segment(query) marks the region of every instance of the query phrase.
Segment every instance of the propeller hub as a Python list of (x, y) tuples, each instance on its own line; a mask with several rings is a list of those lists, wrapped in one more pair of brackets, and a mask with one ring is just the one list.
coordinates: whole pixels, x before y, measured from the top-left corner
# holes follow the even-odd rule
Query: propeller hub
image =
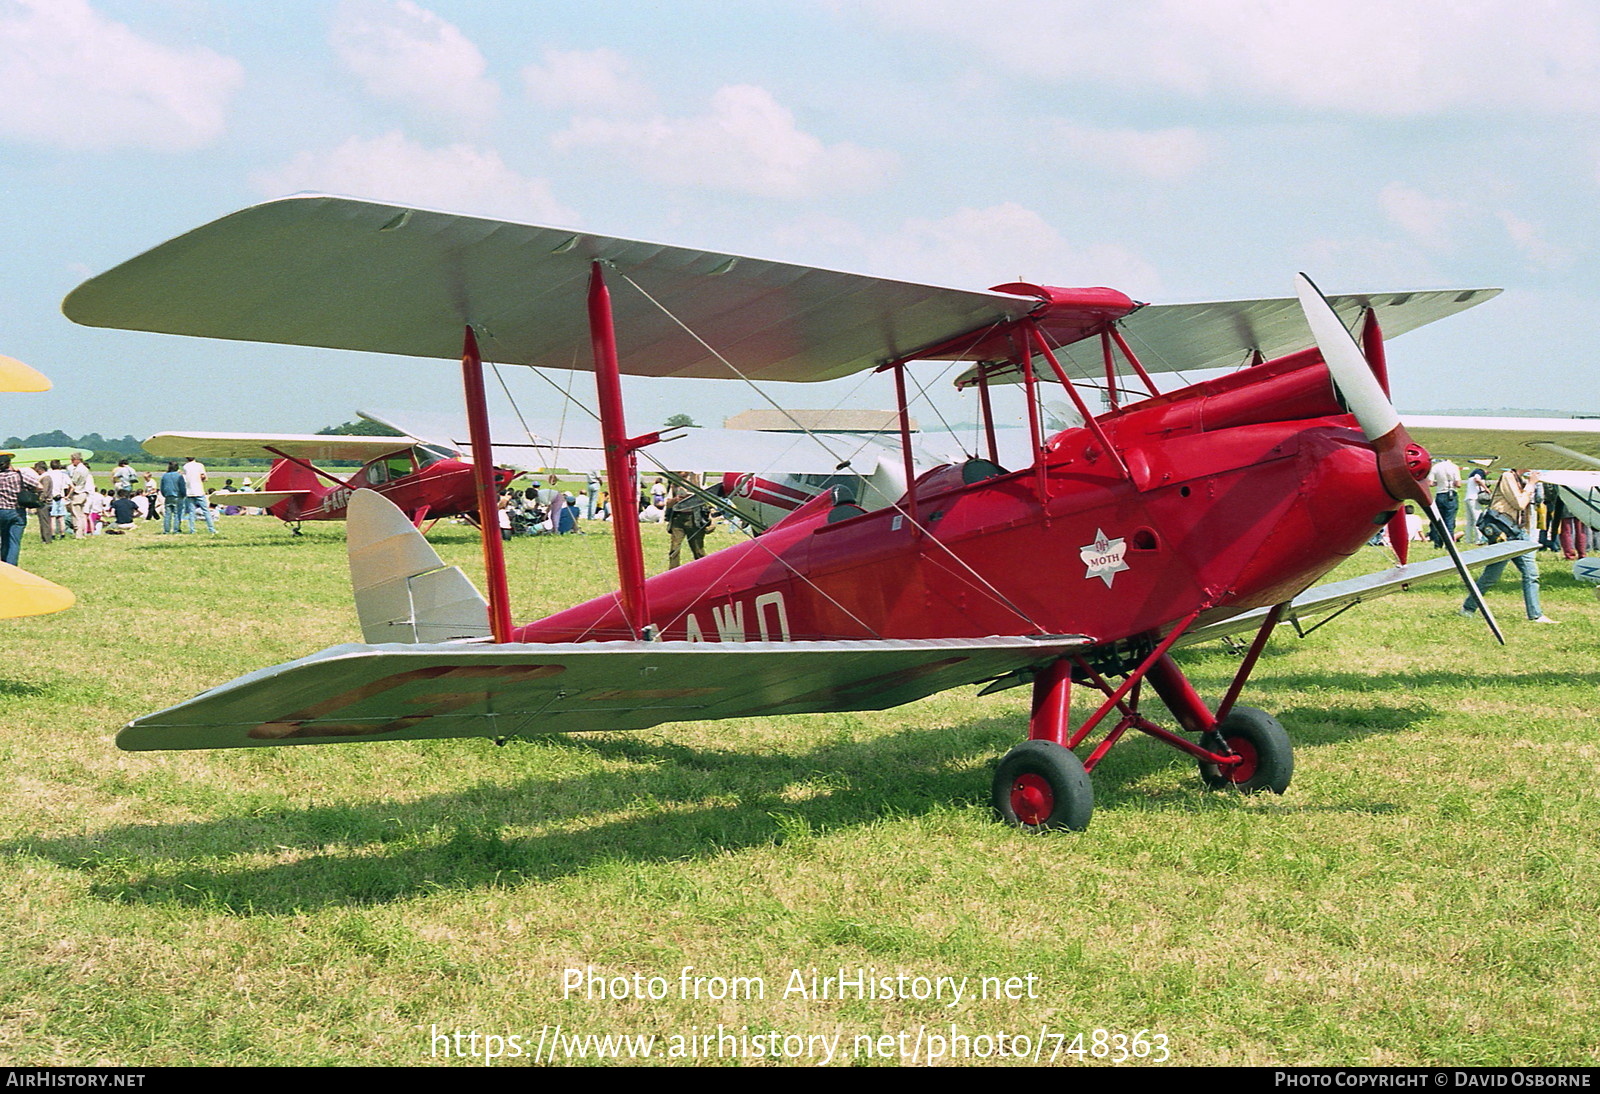
[(1427, 478), (1431, 470), (1431, 458), (1426, 449), (1413, 441), (1404, 448), (1404, 465), (1407, 472), (1419, 483)]

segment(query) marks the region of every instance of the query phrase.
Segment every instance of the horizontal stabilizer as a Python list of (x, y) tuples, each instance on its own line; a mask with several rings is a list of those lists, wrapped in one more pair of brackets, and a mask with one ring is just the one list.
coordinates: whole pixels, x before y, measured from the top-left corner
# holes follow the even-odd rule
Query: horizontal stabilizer
[(356, 606), (364, 639), (370, 643), (436, 643), (459, 639), (486, 637), (490, 634), (486, 602), (459, 568), (445, 566), (433, 548), (400, 509), (374, 490), (359, 490), (351, 494), (347, 514), (347, 549)]
[(213, 493), (209, 498), (211, 505), (226, 505), (246, 507), (270, 507), (290, 498), (306, 498), (311, 496), (313, 492), (308, 490), (296, 490), (294, 491), (228, 491)]
[(1085, 648), (1090, 640), (1079, 636), (935, 640), (716, 643), (700, 642), (595, 642), (589, 643), (336, 646), (299, 660), (249, 674), (188, 701), (129, 723), (118, 736), (118, 746), (130, 750), (223, 748), (361, 740), (401, 740), (643, 729), (666, 722), (831, 711), (885, 709), (954, 687), (984, 681)]
[[(1379, 598), (1423, 582), (1456, 575), (1454, 564), (1447, 555), (1435, 559), (1398, 566), (1382, 572), (1315, 586), (1294, 598), (1283, 618), (1282, 623), (1298, 625), (1302, 619), (1337, 611), (1355, 604)], [(1187, 632), (1176, 644), (1183, 646), (1259, 628), (1269, 609), (1259, 608), (1238, 615), (1206, 623)], [(1487, 565), (1536, 550), (1539, 544), (1528, 540), (1512, 540), (1463, 552), (1462, 561), (1469, 567)]]

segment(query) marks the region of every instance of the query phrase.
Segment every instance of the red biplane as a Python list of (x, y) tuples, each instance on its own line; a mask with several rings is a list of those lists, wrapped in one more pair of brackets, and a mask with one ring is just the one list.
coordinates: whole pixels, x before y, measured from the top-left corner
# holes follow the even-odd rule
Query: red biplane
[[(522, 627), (512, 625), (499, 537), (485, 535), (486, 602), (457, 569), (445, 567), (399, 511), (368, 490), (350, 498), (349, 553), (364, 639), (241, 678), (125, 727), (118, 743), (128, 749), (229, 747), (632, 729), (681, 720), (887, 708), (958, 685), (1032, 686), (1028, 739), (999, 762), (992, 794), (999, 815), (1026, 828), (1085, 827), (1094, 801), (1087, 773), (1131, 729), (1191, 756), (1208, 786), (1283, 792), (1294, 763), (1287, 733), (1271, 716), (1236, 702), (1277, 622), (1368, 598), (1450, 568), (1442, 559), (1335, 586), (1309, 587), (1396, 517), (1401, 499), (1428, 506), (1426, 454), (1408, 438), (1385, 394), (1383, 340), (1490, 298), (1495, 289), (1322, 297), (1304, 281), (1300, 299), (1144, 307), (1118, 291), (1009, 284), (981, 293), (312, 194), (249, 208), (188, 233), (79, 286), (63, 304), (69, 318), (91, 325), (454, 359), (461, 363), (482, 509), (494, 505), (482, 360), (572, 368), (592, 360), (611, 483), (633, 482), (637, 452), (658, 437), (627, 435), (619, 374), (819, 381), (873, 368), (894, 373), (908, 489), (893, 505), (868, 511), (823, 493), (759, 536), (646, 581), (632, 506), (615, 508), (619, 591)], [(916, 474), (907, 420), (906, 371), (919, 360), (967, 361), (991, 428), (969, 458)], [(1216, 706), (1202, 700), (1171, 655), (1177, 646), (1248, 629), (1256, 634), (1232, 684)], [(1004, 468), (994, 437), (990, 390), (1002, 381), (1024, 384), (1030, 422), (1028, 463)], [(1041, 385), (1060, 383), (1085, 424), (1046, 437), (1038, 410)], [(1150, 373), (1224, 367), (1233, 373), (1163, 394)], [(1112, 397), (1109, 411), (1091, 414), (1074, 382), (1101, 377)], [(1098, 705), (1075, 727), (1068, 716), (1073, 684), (1099, 693)], [(1150, 691), (1172, 712), (1172, 727), (1146, 716)], [(1481, 548), (1473, 561), (1508, 557), (1526, 544)], [(1359, 322), (1365, 357), (1343, 323)], [(1120, 399), (1124, 379), (1144, 392)], [(1087, 366), (1066, 350), (1092, 350)]]
[[(350, 497), (359, 490), (373, 490), (385, 496), (420, 528), (425, 521), (477, 512), (476, 486), (471, 460), (454, 449), (407, 436), (282, 435), (235, 433), (162, 432), (142, 442), (145, 450), (162, 459), (228, 459), (276, 457), (259, 490), (234, 492), (218, 496), (215, 503), (262, 507), (297, 532), (301, 521), (345, 520)], [(311, 461), (362, 461), (363, 466), (345, 479)], [(494, 480), (498, 488), (513, 480), (516, 472), (495, 467)]]

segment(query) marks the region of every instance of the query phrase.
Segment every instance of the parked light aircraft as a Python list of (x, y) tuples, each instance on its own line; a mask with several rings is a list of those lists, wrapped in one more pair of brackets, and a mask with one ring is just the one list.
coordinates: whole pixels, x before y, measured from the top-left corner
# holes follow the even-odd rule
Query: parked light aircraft
[[(1441, 568), (1415, 565), (1338, 588), (1310, 589), (1409, 500), (1433, 508), (1422, 484), (1429, 460), (1401, 426), (1385, 391), (1384, 340), (1491, 298), (1491, 289), (1322, 296), (1301, 278), (1298, 298), (1144, 307), (1119, 291), (1015, 283), (973, 292), (342, 198), (306, 195), (253, 207), (201, 227), (82, 284), (63, 303), (68, 317), (91, 325), (460, 360), (481, 508), (494, 505), (482, 360), (594, 370), (610, 481), (632, 483), (639, 449), (660, 439), (627, 434), (620, 373), (807, 381), (881, 368), (895, 377), (908, 491), (874, 512), (822, 494), (761, 535), (646, 581), (632, 506), (616, 507), (617, 592), (519, 627), (512, 624), (499, 537), (484, 535), (486, 601), (373, 491), (352, 495), (348, 547), (365, 644), (346, 644), (251, 674), (126, 726), (117, 740), (127, 749), (235, 747), (628, 729), (684, 720), (887, 708), (962, 684), (1032, 687), (1028, 739), (999, 761), (992, 798), (1001, 818), (1030, 829), (1087, 826), (1094, 802), (1088, 772), (1132, 729), (1190, 756), (1207, 786), (1283, 793), (1294, 767), (1289, 737), (1275, 718), (1237, 702), (1278, 620), (1395, 590)], [(916, 473), (907, 423), (906, 373), (914, 361), (966, 360), (990, 425), (989, 386), (1007, 378), (1024, 384), (1030, 416), (1029, 463), (1005, 468), (991, 436), (968, 459)], [(1178, 646), (1241, 629), (1256, 635), (1221, 703), (1204, 702), (1171, 655)], [(1075, 402), (1084, 424), (1046, 437), (1038, 411), (1040, 385), (1054, 381)], [(1150, 372), (1244, 366), (1225, 376), (1159, 394)], [(1102, 369), (1112, 408), (1092, 415), (1074, 385)], [(1099, 699), (1074, 727), (1069, 700), (1074, 683)], [(1486, 562), (1527, 548), (1499, 544), (1468, 556)], [(1173, 715), (1163, 726), (1144, 701), (1153, 691)], [(1116, 397), (1123, 375), (1147, 393), (1131, 402)], [(1057, 350), (1070, 345), (1094, 352), (1087, 369)]]
[[(177, 461), (191, 456), (201, 459), (276, 458), (258, 491), (228, 493), (228, 504), (262, 507), (297, 532), (301, 521), (344, 520), (351, 495), (364, 488), (385, 495), (419, 527), (426, 521), (478, 511), (472, 462), (456, 451), (406, 437), (162, 432), (142, 442), (147, 451), (160, 458)], [(343, 478), (329, 470), (314, 466), (313, 461), (363, 461), (361, 469)], [(503, 486), (515, 477), (515, 472), (495, 468), (495, 486)]]

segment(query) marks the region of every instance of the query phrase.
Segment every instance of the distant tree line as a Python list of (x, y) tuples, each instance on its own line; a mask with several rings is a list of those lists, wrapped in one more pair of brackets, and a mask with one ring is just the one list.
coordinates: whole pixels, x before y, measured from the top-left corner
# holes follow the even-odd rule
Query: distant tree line
[[(5, 439), (4, 447), (10, 449), (56, 447), (70, 448), (83, 452), (86, 461), (92, 464), (115, 463), (124, 458), (139, 462), (162, 463), (144, 449), (139, 438), (129, 435), (119, 438), (107, 438), (96, 432), (74, 437), (58, 429), (25, 436), (12, 436)], [(396, 436), (391, 428), (362, 419), (317, 430), (319, 435)], [(269, 458), (255, 460), (229, 461), (242, 464), (267, 466), (273, 461)]]
[(317, 431), (317, 435), (388, 436), (401, 436), (392, 429), (379, 423), (364, 419), (359, 419), (336, 426), (325, 427)]
[(21, 437), (17, 436), (8, 437), (3, 444), (8, 448), (69, 447), (83, 452), (86, 460), (92, 463), (115, 462), (124, 458), (142, 461), (151, 461), (155, 459), (144, 450), (139, 439), (131, 435), (118, 439), (104, 437), (97, 433), (91, 433), (75, 438), (59, 430)]

